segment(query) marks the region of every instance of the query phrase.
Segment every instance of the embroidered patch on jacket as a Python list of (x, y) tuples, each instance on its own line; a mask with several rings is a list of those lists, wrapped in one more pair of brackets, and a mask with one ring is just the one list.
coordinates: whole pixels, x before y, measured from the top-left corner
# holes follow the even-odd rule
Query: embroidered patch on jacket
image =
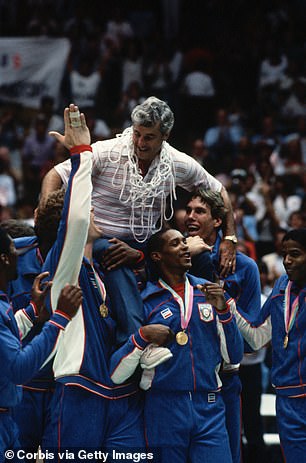
[(173, 315), (172, 311), (168, 308), (167, 308), (161, 311), (162, 318), (163, 317), (165, 319), (166, 319), (172, 316)]
[(214, 314), (213, 309), (211, 304), (207, 303), (198, 303), (198, 307), (200, 318), (202, 321), (206, 322), (210, 322), (214, 320)]

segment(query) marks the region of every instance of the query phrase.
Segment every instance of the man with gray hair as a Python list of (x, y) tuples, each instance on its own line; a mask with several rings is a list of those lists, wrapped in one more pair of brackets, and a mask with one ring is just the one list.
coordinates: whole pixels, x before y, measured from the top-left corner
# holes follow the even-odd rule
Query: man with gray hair
[[(234, 236), (234, 223), (232, 209), (226, 189), (198, 163), (188, 155), (177, 150), (167, 142), (174, 123), (174, 115), (167, 103), (152, 96), (134, 108), (131, 115), (132, 125), (115, 138), (97, 142), (92, 145), (93, 155), (92, 181), (93, 185), (92, 204), (98, 226), (102, 229), (106, 240), (96, 248), (96, 256), (105, 268), (105, 284), (110, 294), (114, 294), (115, 299), (114, 303), (117, 308), (124, 305), (128, 308), (125, 315), (120, 313), (119, 326), (124, 333), (120, 342), (126, 340), (126, 333), (133, 333), (137, 327), (131, 321), (136, 313), (135, 307), (141, 306), (141, 300), (137, 291), (130, 289), (136, 286), (130, 271), (126, 266), (133, 267), (141, 264), (144, 258), (145, 243), (152, 233), (156, 232), (168, 218), (166, 213), (167, 199), (170, 199), (170, 217), (173, 213), (173, 201), (176, 197), (175, 188), (179, 186), (190, 192), (199, 186), (217, 191), (221, 193), (228, 210), (224, 224), (224, 236), (229, 238), (220, 244), (220, 263), (224, 276), (235, 269), (235, 245), (231, 240)], [(69, 162), (62, 162), (49, 171), (43, 181), (41, 196), (42, 202), (50, 191), (60, 188), (62, 184), (66, 185), (69, 177), (70, 166)], [(65, 136), (55, 132), (49, 132), (59, 141), (65, 145)], [(121, 272), (126, 272), (123, 278)], [(138, 318), (140, 325), (142, 320)]]

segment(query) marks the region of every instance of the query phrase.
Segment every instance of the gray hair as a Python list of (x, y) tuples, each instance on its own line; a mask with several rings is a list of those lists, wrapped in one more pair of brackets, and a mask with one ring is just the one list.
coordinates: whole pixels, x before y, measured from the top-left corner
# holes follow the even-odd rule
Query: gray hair
[(162, 135), (168, 134), (172, 130), (174, 123), (174, 117), (173, 113), (167, 103), (153, 96), (151, 96), (145, 100), (142, 104), (137, 105), (133, 110), (131, 114), (131, 118), (133, 125), (140, 125), (146, 127), (150, 127), (160, 123), (160, 131)]

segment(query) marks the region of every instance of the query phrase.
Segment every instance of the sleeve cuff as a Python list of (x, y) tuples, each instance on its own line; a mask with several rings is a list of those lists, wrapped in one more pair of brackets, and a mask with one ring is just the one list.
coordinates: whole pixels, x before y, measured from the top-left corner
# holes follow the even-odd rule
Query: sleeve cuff
[(141, 328), (139, 328), (139, 330), (134, 334), (131, 337), (133, 344), (138, 348), (142, 350), (144, 350), (147, 345), (151, 343), (143, 336)]
[(222, 311), (219, 311), (217, 308), (216, 310), (219, 320), (222, 323), (227, 323), (231, 321), (233, 316), (230, 309), (230, 304), (228, 300), (226, 303), (226, 310)]
[(82, 153), (83, 152), (88, 151), (92, 152), (93, 151), (91, 145), (78, 145), (71, 147), (69, 151), (71, 156)]
[(58, 327), (59, 329), (64, 330), (71, 319), (65, 314), (64, 313), (57, 310), (53, 313), (53, 314), (49, 322), (50, 323)]
[(33, 323), (35, 323), (36, 320), (37, 322), (38, 317), (38, 313), (36, 304), (32, 301), (31, 301), (29, 305), (26, 308), (22, 309), (23, 312), (28, 319)]

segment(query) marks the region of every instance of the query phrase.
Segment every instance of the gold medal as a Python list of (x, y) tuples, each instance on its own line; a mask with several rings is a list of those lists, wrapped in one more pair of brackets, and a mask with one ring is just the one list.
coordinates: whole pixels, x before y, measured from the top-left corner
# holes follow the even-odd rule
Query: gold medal
[(105, 318), (108, 316), (108, 309), (105, 303), (104, 303), (100, 305), (99, 310), (102, 317)]
[(185, 331), (181, 331), (176, 334), (176, 340), (179, 345), (183, 345), (187, 344), (188, 340), (188, 336)]
[(287, 348), (289, 339), (288, 340), (288, 335), (286, 335), (283, 342), (283, 347), (286, 349)]

